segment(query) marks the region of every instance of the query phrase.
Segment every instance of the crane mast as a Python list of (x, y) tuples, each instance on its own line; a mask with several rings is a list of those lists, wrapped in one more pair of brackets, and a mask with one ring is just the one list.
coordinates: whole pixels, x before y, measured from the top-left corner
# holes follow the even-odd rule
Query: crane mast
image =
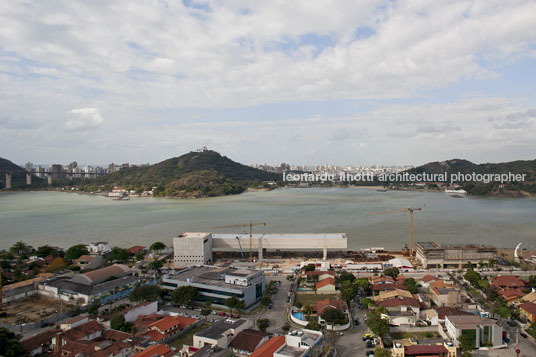
[(408, 208), (400, 209), (396, 209), (379, 212), (370, 213), (368, 214), (369, 216), (385, 214), (404, 212), (408, 212), (410, 213), (409, 218), (410, 222), (409, 223), (409, 251), (410, 249), (409, 256), (410, 260), (413, 264), (413, 245), (414, 247), (413, 238), (414, 229), (413, 220), (413, 215), (414, 211), (420, 211), (423, 209), (419, 208), (414, 208), (410, 207)]

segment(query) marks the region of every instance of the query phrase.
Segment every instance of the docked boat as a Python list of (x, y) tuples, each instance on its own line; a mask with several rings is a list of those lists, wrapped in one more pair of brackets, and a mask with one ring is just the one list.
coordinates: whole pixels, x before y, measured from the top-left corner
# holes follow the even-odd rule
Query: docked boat
[(465, 190), (461, 189), (446, 189), (445, 192), (445, 194), (450, 195), (452, 195), (464, 197), (467, 193)]

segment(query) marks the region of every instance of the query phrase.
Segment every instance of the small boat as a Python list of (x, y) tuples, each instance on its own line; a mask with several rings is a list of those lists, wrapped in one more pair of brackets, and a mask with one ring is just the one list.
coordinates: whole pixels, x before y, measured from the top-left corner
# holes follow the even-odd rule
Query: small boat
[(375, 191), (380, 192), (386, 192), (389, 190), (387, 189), (378, 189)]
[(127, 200), (131, 199), (127, 196), (121, 196), (123, 197), (118, 197), (111, 199), (114, 200)]

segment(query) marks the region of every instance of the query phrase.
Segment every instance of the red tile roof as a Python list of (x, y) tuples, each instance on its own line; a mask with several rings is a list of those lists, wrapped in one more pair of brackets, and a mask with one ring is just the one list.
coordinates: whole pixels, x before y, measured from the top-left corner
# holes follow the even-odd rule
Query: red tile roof
[(410, 306), (419, 308), (421, 307), (420, 303), (417, 299), (413, 298), (401, 297), (397, 297), (385, 300), (376, 303), (380, 306), (387, 307)]
[(46, 344), (50, 344), (52, 339), (60, 330), (56, 329), (52, 329), (43, 332), (31, 337), (25, 339), (21, 341), (22, 346), (24, 351), (30, 352)]
[(440, 307), (436, 309), (436, 310), (438, 314), (438, 318), (442, 320), (445, 319), (445, 316), (453, 316), (468, 315), (472, 315), (471, 313), (464, 311), (448, 307)]
[(502, 276), (498, 276), (492, 279), (491, 285), (498, 287), (505, 288), (507, 287), (512, 288), (521, 288), (525, 286), (525, 282), (521, 281), (518, 276), (504, 275)]
[(413, 354), (417, 355), (418, 354), (437, 354), (448, 353), (448, 352), (447, 348), (442, 345), (413, 345), (409, 346), (404, 346), (405, 354)]
[(428, 282), (438, 280), (440, 280), (440, 278), (430, 275), (425, 275), (421, 280), (424, 282)]
[(138, 353), (139, 354), (134, 355), (134, 357), (145, 357), (164, 356), (171, 355), (172, 351), (168, 346), (162, 344), (158, 344), (149, 347), (143, 351)]
[(268, 333), (252, 329), (245, 329), (236, 335), (235, 337), (229, 345), (230, 348), (236, 349), (242, 351), (246, 351), (253, 352), (259, 343), (265, 338), (269, 336)]
[(250, 357), (273, 357), (274, 352), (278, 350), (281, 346), (283, 346), (286, 342), (285, 336), (276, 336), (278, 337), (273, 337), (261, 346), (250, 355)]
[(146, 248), (143, 246), (136, 245), (136, 246), (131, 247), (127, 249), (127, 252), (130, 254), (136, 254), (142, 250)]
[(531, 314), (536, 315), (536, 304), (529, 302), (525, 303), (524, 303), (519, 306), (521, 308), (527, 312)]
[(343, 303), (339, 300), (328, 298), (324, 299), (317, 302), (316, 310), (318, 315), (321, 315), (325, 309), (330, 308), (334, 308), (340, 311), (343, 311), (344, 305), (343, 307)]
[(180, 316), (167, 316), (163, 318), (152, 323), (147, 326), (150, 328), (156, 328), (162, 332), (171, 329), (183, 328), (197, 321), (195, 318), (192, 318)]
[(308, 278), (314, 276), (318, 276), (327, 274), (333, 276), (335, 276), (335, 273), (331, 271), (309, 271), (304, 274), (308, 277)]
[(518, 297), (522, 297), (526, 294), (524, 292), (519, 289), (515, 288), (517, 289), (506, 288), (508, 289), (502, 289), (498, 292), (499, 294), (500, 295), (509, 298)]
[(63, 335), (64, 338), (75, 341), (97, 332), (103, 330), (103, 326), (98, 322), (92, 319), (91, 321), (70, 329), (64, 332)]
[(331, 277), (324, 279), (316, 283), (316, 287), (317, 289), (321, 288), (325, 286), (331, 285), (335, 286), (335, 279)]

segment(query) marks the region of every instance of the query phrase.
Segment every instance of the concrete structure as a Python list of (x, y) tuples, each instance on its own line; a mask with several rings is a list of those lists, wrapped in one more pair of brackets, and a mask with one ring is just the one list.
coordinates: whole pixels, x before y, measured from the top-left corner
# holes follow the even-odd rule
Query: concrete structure
[(108, 242), (94, 242), (96, 243), (91, 243), (86, 246), (90, 254), (100, 255), (104, 255), (110, 253), (112, 248), (112, 245)]
[(12, 187), (12, 173), (10, 172), (6, 172), (5, 174), (6, 184), (5, 188), (7, 189), (11, 189)]
[(461, 296), (459, 290), (452, 288), (431, 288), (431, 295), (432, 299), (436, 305), (436, 306), (441, 307), (451, 307), (455, 308), (461, 306)]
[[(253, 234), (252, 241), (252, 249), (257, 250), (259, 259), (263, 259), (263, 251), (268, 249), (273, 250), (297, 250), (301, 249), (308, 250), (323, 250), (323, 259), (327, 260), (327, 253), (328, 249), (346, 250), (347, 246), (347, 238), (345, 233), (310, 233), (282, 234), (272, 233), (270, 234)], [(249, 248), (249, 235), (241, 233), (232, 234), (212, 233), (212, 246), (213, 250), (217, 251), (240, 250), (238, 242), (236, 238), (238, 236), (245, 251)]]
[(27, 298), (38, 293), (38, 287), (39, 283), (51, 277), (54, 274), (46, 273), (41, 273), (35, 278), (30, 279), (7, 285), (3, 286), (2, 291), (2, 303), (5, 304), (10, 302), (19, 300)]
[(479, 348), (484, 345), (490, 344), (494, 347), (499, 346), (503, 344), (502, 336), (503, 328), (497, 324), (497, 322), (488, 318), (484, 318), (477, 315), (458, 315), (454, 316), (448, 315), (445, 318), (445, 327), (449, 336), (453, 341), (455, 345), (459, 347), (459, 338), (462, 334), (470, 336), (474, 342), (475, 348)]
[(77, 274), (73, 276), (60, 276), (49, 279), (40, 283), (38, 293), (41, 295), (63, 300), (75, 304), (88, 304), (96, 299), (100, 299), (101, 303), (104, 304), (127, 297), (137, 284), (154, 284), (154, 281), (143, 281), (138, 277), (134, 276), (132, 271), (126, 266), (118, 264), (110, 266), (82, 274)]
[(444, 268), (454, 267), (459, 268), (468, 263), (477, 264), (481, 262), (488, 263), (490, 259), (495, 259), (497, 255), (497, 250), (495, 247), (479, 245), (441, 245), (435, 242), (416, 242), (416, 260), (425, 268), (431, 267)]
[(174, 259), (175, 267), (188, 267), (198, 265), (210, 264), (212, 261), (212, 233), (192, 232), (185, 232), (173, 239)]
[(174, 274), (170, 274), (162, 276), (162, 287), (173, 290), (180, 286), (186, 286), (191, 285), (198, 289), (200, 301), (211, 301), (213, 304), (225, 306), (225, 301), (230, 297), (234, 296), (245, 302), (246, 307), (251, 306), (262, 298), (266, 287), (266, 282), (264, 272), (260, 271), (241, 268), (228, 267), (198, 266), (182, 270)]
[(418, 357), (423, 356), (446, 357), (457, 357), (457, 348), (450, 342), (445, 342), (442, 344), (427, 344), (425, 345), (417, 344), (417, 342), (407, 345), (395, 341), (392, 351), (392, 357)]
[(82, 255), (82, 256), (75, 260), (73, 263), (77, 265), (82, 269), (80, 270), (90, 270), (99, 268), (104, 265), (105, 261), (104, 257), (100, 255)]
[(195, 334), (193, 338), (193, 348), (203, 348), (205, 345), (221, 347), (222, 348), (228, 346), (233, 337), (237, 335), (242, 331), (249, 327), (247, 320), (241, 319), (224, 319), (226, 320), (221, 320), (215, 323), (210, 327)]

